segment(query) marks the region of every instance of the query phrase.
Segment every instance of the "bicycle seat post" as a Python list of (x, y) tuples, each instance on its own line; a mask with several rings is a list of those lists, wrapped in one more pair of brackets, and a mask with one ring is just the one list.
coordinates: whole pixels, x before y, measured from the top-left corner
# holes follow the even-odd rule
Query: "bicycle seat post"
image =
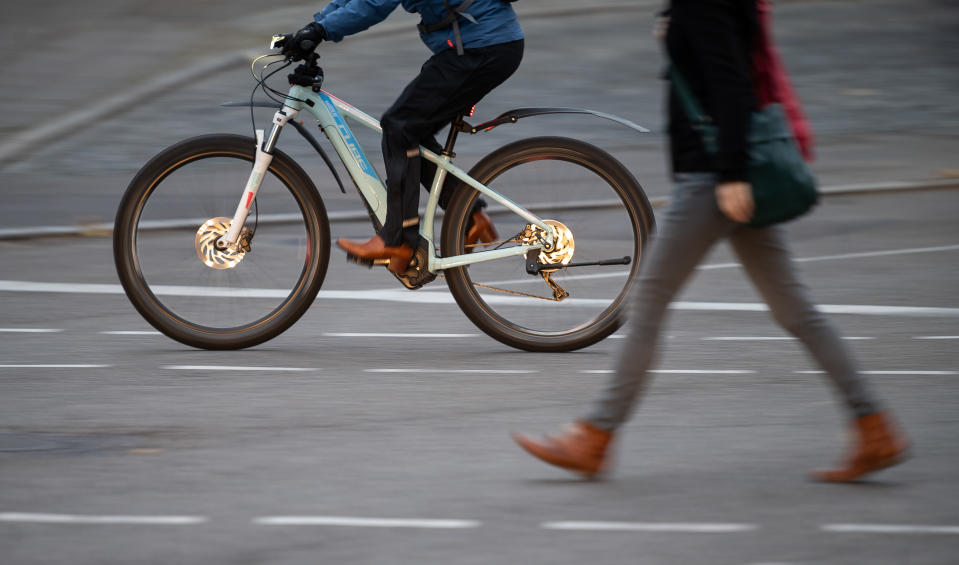
[(451, 158), (455, 158), (455, 154), (453, 150), (455, 143), (459, 133), (464, 127), (465, 123), (463, 119), (464, 114), (458, 114), (454, 120), (451, 123), (446, 143), (443, 150), (443, 154)]

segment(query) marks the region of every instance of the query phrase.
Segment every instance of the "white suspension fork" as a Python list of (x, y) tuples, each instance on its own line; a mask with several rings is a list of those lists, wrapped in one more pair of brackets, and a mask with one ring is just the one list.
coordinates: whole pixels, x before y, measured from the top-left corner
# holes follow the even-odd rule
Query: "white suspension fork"
[(273, 125), (269, 138), (264, 142), (264, 130), (260, 129), (256, 130), (256, 149), (254, 165), (226, 235), (216, 241), (216, 246), (221, 249), (229, 247), (235, 247), (240, 233), (246, 220), (253, 202), (259, 190), (265, 175), (272, 161), (280, 132), (287, 122), (296, 118), (299, 111), (284, 105), (273, 117)]

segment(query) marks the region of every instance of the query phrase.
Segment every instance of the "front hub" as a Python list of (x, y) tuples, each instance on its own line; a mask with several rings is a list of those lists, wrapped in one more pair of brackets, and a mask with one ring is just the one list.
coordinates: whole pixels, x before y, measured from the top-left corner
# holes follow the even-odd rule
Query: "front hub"
[(195, 249), (198, 257), (207, 267), (218, 270), (231, 269), (240, 263), (250, 249), (249, 243), (252, 239), (252, 231), (245, 227), (241, 231), (236, 245), (218, 245), (221, 239), (228, 232), (232, 219), (224, 217), (216, 217), (208, 220), (200, 226), (195, 237)]

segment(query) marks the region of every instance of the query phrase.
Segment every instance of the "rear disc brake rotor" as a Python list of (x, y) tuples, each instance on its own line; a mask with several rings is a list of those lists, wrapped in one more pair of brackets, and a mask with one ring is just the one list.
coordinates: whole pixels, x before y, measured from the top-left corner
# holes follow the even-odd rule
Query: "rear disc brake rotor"
[[(540, 272), (554, 271), (567, 264), (572, 260), (575, 248), (574, 238), (571, 230), (558, 220), (547, 219), (542, 221), (552, 227), (554, 233), (553, 246), (551, 250), (541, 249), (538, 259), (541, 264), (548, 265), (557, 265), (556, 269), (544, 269)], [(545, 238), (545, 230), (535, 225), (530, 224), (522, 239), (527, 243), (542, 242)]]

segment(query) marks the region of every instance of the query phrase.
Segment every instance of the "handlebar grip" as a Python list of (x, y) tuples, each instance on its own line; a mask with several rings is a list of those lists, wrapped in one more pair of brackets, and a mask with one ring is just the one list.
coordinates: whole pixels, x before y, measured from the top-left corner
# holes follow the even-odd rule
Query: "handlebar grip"
[(299, 47), (302, 52), (307, 53), (311, 52), (316, 48), (317, 43), (311, 40), (304, 40), (300, 42)]

